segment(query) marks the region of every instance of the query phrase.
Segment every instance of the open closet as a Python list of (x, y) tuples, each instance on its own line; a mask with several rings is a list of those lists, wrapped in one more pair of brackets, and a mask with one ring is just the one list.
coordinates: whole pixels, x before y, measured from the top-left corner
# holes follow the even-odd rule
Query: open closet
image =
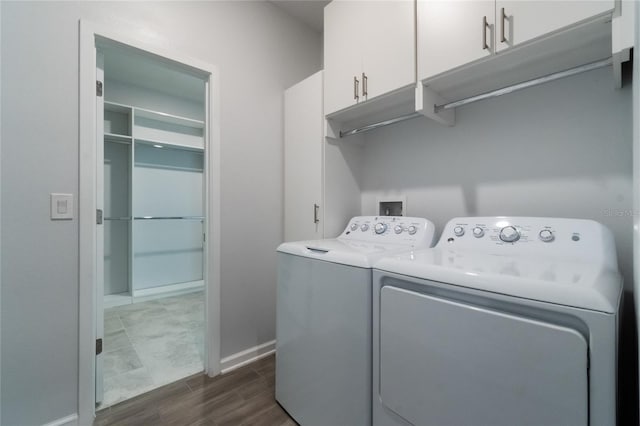
[(103, 250), (102, 297), (98, 323), (103, 322), (104, 341), (102, 358), (97, 357), (96, 380), (96, 399), (100, 409), (203, 370), (204, 360), (204, 252), (206, 187), (205, 180), (205, 81), (170, 63), (116, 46), (107, 46), (97, 51), (103, 62), (103, 81), (97, 85), (98, 96), (102, 90), (103, 135), (98, 163), (102, 162), (102, 188), (98, 188), (98, 194), (102, 194)]

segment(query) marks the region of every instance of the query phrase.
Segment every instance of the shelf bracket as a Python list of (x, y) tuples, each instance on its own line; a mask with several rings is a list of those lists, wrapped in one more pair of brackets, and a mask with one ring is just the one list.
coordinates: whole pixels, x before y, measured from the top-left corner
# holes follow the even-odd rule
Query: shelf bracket
[(455, 125), (455, 110), (451, 109), (450, 110), (436, 111), (435, 106), (448, 102), (435, 91), (419, 82), (417, 83), (415, 97), (415, 105), (416, 111), (429, 118), (447, 126), (451, 127)]

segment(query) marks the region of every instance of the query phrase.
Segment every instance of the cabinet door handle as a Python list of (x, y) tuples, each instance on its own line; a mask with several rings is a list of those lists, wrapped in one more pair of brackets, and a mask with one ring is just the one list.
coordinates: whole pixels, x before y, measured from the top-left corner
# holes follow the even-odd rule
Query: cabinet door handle
[(362, 93), (363, 97), (367, 97), (368, 95), (368, 79), (365, 73), (363, 71), (362, 75), (363, 89)]
[(359, 82), (356, 76), (354, 76), (354, 83), (353, 81), (354, 87), (354, 99), (357, 101), (359, 98)]
[(506, 8), (501, 8), (501, 41), (502, 43), (506, 43), (507, 41), (507, 39), (505, 35), (505, 22), (507, 18), (506, 16), (505, 9)]
[(319, 214), (318, 216), (319, 210), (319, 205), (315, 204), (314, 205), (314, 222), (315, 224), (319, 223)]
[(482, 41), (482, 49), (485, 50), (489, 49), (489, 45), (488, 45), (486, 40), (487, 36), (487, 29), (489, 25), (488, 26), (487, 17), (483, 15), (483, 22)]

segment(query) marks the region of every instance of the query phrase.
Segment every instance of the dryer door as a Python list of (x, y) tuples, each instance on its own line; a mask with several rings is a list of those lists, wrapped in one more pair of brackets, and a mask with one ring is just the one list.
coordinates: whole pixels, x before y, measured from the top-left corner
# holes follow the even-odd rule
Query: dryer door
[(588, 425), (588, 346), (583, 336), (573, 329), (447, 300), (385, 285), (381, 291), (380, 312), (380, 399), (385, 406), (414, 425), (484, 425), (491, 426), (536, 425)]

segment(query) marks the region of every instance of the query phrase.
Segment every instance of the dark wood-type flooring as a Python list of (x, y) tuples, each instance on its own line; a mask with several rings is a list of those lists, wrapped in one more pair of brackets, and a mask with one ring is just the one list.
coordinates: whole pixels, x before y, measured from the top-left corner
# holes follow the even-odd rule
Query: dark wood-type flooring
[(198, 374), (138, 396), (98, 412), (94, 425), (104, 426), (109, 425), (151, 425), (155, 426), (174, 425), (259, 425), (272, 426), (283, 425), (292, 426), (297, 425), (275, 401), (275, 355), (267, 357), (223, 375), (211, 379), (203, 374)]

